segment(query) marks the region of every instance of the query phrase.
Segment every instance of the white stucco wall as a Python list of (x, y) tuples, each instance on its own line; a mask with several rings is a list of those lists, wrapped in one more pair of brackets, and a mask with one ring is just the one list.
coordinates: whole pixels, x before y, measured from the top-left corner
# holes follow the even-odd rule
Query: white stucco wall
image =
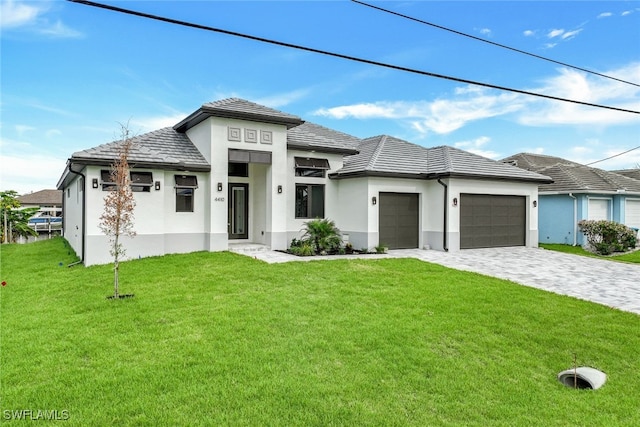
[(80, 258), (82, 255), (82, 195), (81, 177), (75, 174), (75, 178), (71, 181), (69, 185), (63, 192), (63, 202), (64, 208), (63, 217), (64, 237)]
[[(288, 182), (283, 187), (284, 199), (286, 203), (284, 210), (280, 214), (285, 222), (287, 233), (287, 248), (291, 239), (300, 237), (303, 233), (304, 223), (313, 218), (295, 218), (295, 192), (296, 184), (309, 184), (324, 185), (324, 191), (325, 201), (324, 210), (325, 218), (335, 221), (337, 226), (339, 216), (341, 215), (341, 201), (339, 195), (339, 182), (328, 177), (329, 174), (342, 168), (343, 164), (343, 158), (342, 154), (314, 152), (295, 150), (291, 150), (286, 153), (286, 165), (281, 172), (281, 180)], [(326, 173), (324, 178), (310, 177), (299, 177), (295, 176), (295, 157), (328, 159), (330, 169)]]

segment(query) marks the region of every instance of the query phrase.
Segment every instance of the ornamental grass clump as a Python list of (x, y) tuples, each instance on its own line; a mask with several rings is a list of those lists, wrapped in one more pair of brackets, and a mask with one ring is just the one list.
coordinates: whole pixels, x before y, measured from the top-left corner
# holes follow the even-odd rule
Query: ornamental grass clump
[(629, 227), (613, 221), (603, 220), (583, 220), (578, 223), (579, 229), (585, 235), (590, 249), (601, 255), (608, 255), (614, 252), (623, 252), (636, 247), (637, 241), (637, 236), (635, 231)]

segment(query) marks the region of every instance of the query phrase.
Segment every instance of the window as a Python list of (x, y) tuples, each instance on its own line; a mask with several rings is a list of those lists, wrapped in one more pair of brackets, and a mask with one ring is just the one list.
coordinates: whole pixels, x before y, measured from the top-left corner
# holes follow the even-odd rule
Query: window
[(149, 192), (153, 184), (152, 172), (130, 172), (131, 188), (132, 192)]
[(296, 184), (295, 214), (296, 218), (324, 218), (324, 185)]
[(195, 176), (179, 175), (175, 175), (176, 203), (176, 212), (194, 212), (194, 197), (195, 189), (198, 188), (197, 177)]
[(116, 189), (116, 185), (111, 174), (111, 170), (101, 170), (102, 191), (113, 191)]
[(249, 176), (248, 169), (248, 163), (241, 163), (229, 162), (228, 165), (228, 176), (235, 177), (247, 177)]
[(329, 163), (327, 159), (313, 158), (307, 158), (295, 157), (295, 176), (310, 177), (315, 177), (324, 178), (326, 175), (326, 170), (330, 169)]
[[(149, 192), (152, 186), (153, 180), (151, 172), (130, 172), (131, 190), (134, 192)], [(114, 191), (116, 188), (116, 184), (110, 170), (101, 170), (102, 191)]]

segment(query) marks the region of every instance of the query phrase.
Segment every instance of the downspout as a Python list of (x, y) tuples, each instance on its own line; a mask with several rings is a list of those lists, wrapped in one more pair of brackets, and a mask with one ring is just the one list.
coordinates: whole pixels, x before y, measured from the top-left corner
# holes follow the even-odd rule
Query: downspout
[[(85, 251), (86, 217), (86, 176), (80, 172), (74, 171), (71, 166), (73, 165), (69, 161), (68, 168), (69, 172), (78, 175), (82, 178), (82, 227), (82, 239), (81, 237), (82, 244), (81, 257), (80, 261), (75, 262), (68, 265), (70, 267), (83, 263), (85, 258)], [(63, 225), (64, 223), (64, 212), (63, 214)], [(63, 193), (63, 202), (65, 196)]]
[(448, 221), (447, 222), (448, 214), (448, 186), (438, 177), (437, 182), (444, 187), (444, 195), (443, 202), (444, 200), (443, 219), (443, 249), (446, 253), (449, 250), (448, 247), (447, 231)]
[(577, 246), (577, 199), (572, 193), (568, 193), (568, 194), (573, 200), (573, 246)]

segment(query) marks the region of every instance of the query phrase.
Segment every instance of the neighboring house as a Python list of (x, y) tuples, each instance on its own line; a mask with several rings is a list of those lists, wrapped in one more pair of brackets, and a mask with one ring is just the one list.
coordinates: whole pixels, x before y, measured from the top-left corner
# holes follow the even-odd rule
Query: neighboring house
[(17, 197), (22, 207), (38, 207), (39, 209), (38, 214), (54, 217), (58, 217), (62, 216), (62, 204), (63, 202), (62, 191), (58, 190), (46, 189)]
[[(233, 243), (251, 242), (279, 250), (286, 249), (293, 238), (300, 237), (305, 222), (316, 217), (333, 219), (354, 248), (372, 248), (381, 243), (393, 248), (423, 248), (457, 250), (463, 248), (501, 246), (538, 246), (538, 215), (536, 207), (539, 184), (552, 181), (547, 177), (450, 147), (426, 148), (387, 136), (362, 139), (304, 121), (298, 117), (244, 100), (232, 98), (205, 104), (172, 128), (165, 128), (136, 137), (129, 158), (135, 201), (135, 229), (138, 236), (124, 240), (129, 258), (197, 251), (224, 251)], [(87, 265), (110, 262), (107, 239), (99, 227), (105, 193), (113, 186), (109, 181), (109, 167), (117, 155), (119, 143), (115, 142), (73, 153), (57, 187), (64, 191), (65, 237)]]
[(510, 164), (551, 177), (554, 182), (539, 185), (539, 239), (540, 243), (584, 244), (583, 236), (578, 229), (578, 222), (582, 220), (612, 220), (634, 228), (640, 228), (640, 180), (634, 179), (629, 175), (606, 171), (556, 157), (529, 153), (520, 153), (502, 160)]

